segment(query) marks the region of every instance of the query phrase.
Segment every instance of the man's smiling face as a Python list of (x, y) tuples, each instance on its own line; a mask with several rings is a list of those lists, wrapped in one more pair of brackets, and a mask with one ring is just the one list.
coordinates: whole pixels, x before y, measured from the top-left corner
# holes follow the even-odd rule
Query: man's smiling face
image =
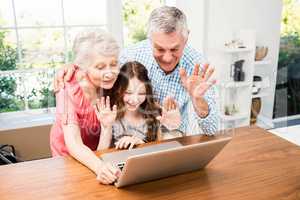
[(162, 70), (166, 73), (172, 72), (174, 70), (180, 59), (183, 54), (183, 51), (187, 40), (183, 35), (181, 32), (163, 33), (165, 32), (155, 32), (151, 34), (151, 39), (153, 51), (153, 55), (155, 59), (159, 65)]

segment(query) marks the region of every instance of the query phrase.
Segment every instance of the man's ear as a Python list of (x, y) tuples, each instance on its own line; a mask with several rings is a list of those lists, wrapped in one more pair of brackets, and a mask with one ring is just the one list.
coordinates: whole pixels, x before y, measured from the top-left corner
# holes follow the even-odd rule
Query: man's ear
[(186, 36), (182, 31), (182, 35), (184, 40), (184, 47), (186, 45), (188, 40), (189, 34), (190, 31), (188, 30), (186, 34)]
[(189, 37), (190, 31), (189, 29), (187, 32), (187, 34), (185, 44), (187, 43)]

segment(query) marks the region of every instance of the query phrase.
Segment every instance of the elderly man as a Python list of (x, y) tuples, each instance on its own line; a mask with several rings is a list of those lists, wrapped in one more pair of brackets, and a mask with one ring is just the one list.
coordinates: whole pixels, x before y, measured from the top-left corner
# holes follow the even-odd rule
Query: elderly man
[[(151, 82), (158, 100), (162, 104), (164, 99), (168, 96), (172, 96), (177, 101), (182, 117), (182, 123), (178, 130), (188, 134), (199, 134), (199, 131), (208, 135), (212, 135), (218, 130), (218, 111), (216, 103), (214, 80), (210, 80), (212, 74), (214, 70), (207, 65), (203, 63), (203, 58), (201, 54), (187, 44), (189, 32), (185, 14), (176, 7), (163, 6), (156, 9), (151, 13), (148, 23), (148, 39), (145, 40), (123, 50), (120, 57), (119, 61), (121, 65), (128, 61), (137, 61), (145, 65), (148, 71)], [(72, 74), (72, 69), (69, 67), (64, 70), (66, 78)], [(60, 81), (64, 75), (58, 77), (56, 82)]]

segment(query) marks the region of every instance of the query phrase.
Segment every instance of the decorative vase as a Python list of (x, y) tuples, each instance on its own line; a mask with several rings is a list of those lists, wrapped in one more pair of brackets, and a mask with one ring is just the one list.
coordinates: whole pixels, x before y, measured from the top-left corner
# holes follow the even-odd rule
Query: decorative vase
[(257, 117), (260, 112), (261, 108), (261, 98), (259, 97), (255, 98), (252, 99), (251, 114), (250, 124), (255, 124), (257, 120)]
[(255, 57), (255, 61), (259, 61), (263, 60), (266, 56), (268, 52), (268, 47), (264, 46), (257, 46), (256, 48)]

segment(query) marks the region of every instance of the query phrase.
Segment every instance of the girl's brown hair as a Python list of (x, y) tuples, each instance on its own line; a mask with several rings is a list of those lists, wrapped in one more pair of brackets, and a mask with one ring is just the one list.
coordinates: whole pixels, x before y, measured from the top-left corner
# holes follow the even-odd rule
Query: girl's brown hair
[(147, 130), (146, 137), (147, 141), (153, 141), (157, 140), (158, 136), (159, 126), (159, 121), (155, 118), (162, 113), (158, 105), (155, 101), (152, 87), (148, 76), (148, 72), (144, 65), (138, 62), (134, 61), (132, 62), (127, 62), (121, 67), (120, 72), (116, 81), (114, 85), (113, 89), (116, 95), (114, 99), (115, 104), (117, 105), (118, 109), (117, 119), (123, 118), (125, 113), (124, 107), (125, 105), (123, 100), (124, 94), (129, 84), (129, 80), (135, 77), (140, 81), (145, 84), (146, 92), (146, 98), (144, 102), (140, 106), (138, 110), (142, 115), (146, 121), (147, 126)]

